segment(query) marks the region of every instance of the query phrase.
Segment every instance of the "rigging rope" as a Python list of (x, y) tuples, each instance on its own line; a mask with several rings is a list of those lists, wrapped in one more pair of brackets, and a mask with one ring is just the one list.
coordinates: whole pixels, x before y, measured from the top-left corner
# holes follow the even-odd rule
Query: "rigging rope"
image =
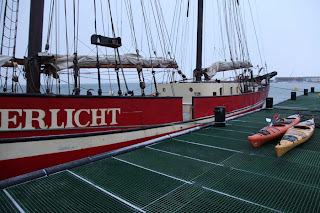
[[(139, 55), (139, 51), (136, 36), (134, 23), (133, 18), (131, 2), (127, 0), (126, 3), (127, 13), (130, 25), (131, 31), (131, 35), (135, 45), (135, 48), (137, 56), (138, 64), (140, 60)], [(137, 69), (139, 80), (139, 82), (141, 90), (142, 96), (146, 95), (145, 94), (144, 90), (145, 88), (145, 80), (144, 78), (142, 66), (139, 64), (137, 65)]]
[[(11, 0), (11, 7), (8, 0), (6, 0), (5, 3), (3, 17), (3, 21), (2, 36), (1, 41), (0, 54), (5, 54), (9, 56), (12, 56), (13, 60), (15, 58), (16, 46), (17, 30), (18, 20), (19, 4), (19, 0), (13, 1), (15, 0)], [(17, 92), (18, 90), (18, 84), (17, 67), (13, 61), (12, 74), (13, 75), (9, 76), (9, 69), (7, 66), (5, 69), (5, 79), (3, 84), (2, 79), (2, 71), (0, 67), (0, 74), (1, 84), (0, 86), (3, 88), (3, 92), (7, 92), (8, 88), (8, 79), (11, 77), (12, 82), (11, 91), (13, 92)], [(3, 3), (1, 3), (1, 13), (3, 8)], [(8, 16), (8, 11), (12, 13)]]
[(49, 49), (49, 44), (51, 33), (52, 24), (53, 20), (52, 22), (53, 18), (53, 13), (55, 1), (53, 0), (51, 0), (50, 7), (49, 16), (48, 27), (47, 38), (45, 48), (46, 53)]
[[(98, 95), (100, 96), (102, 95), (101, 84), (100, 75), (100, 71), (99, 56), (98, 45), (96, 45), (96, 53), (97, 57), (96, 59), (97, 63), (98, 75), (98, 87), (99, 87), (98, 91)], [(96, 19), (97, 21), (96, 16), (96, 0), (94, 0), (94, 19), (95, 33), (97, 36), (97, 23)]]
[[(104, 36), (106, 36), (105, 27), (104, 18), (104, 14), (102, 10), (103, 6), (102, 8), (102, 0), (100, 0), (101, 13), (102, 25)], [(112, 93), (111, 79), (110, 76), (109, 68), (107, 68), (108, 73), (109, 81), (110, 92)], [(107, 53), (107, 47), (105, 47), (106, 57), (108, 54), (107, 55), (108, 51)]]
[(248, 2), (250, 10), (251, 18), (253, 23), (255, 34), (256, 39), (259, 53), (261, 64), (262, 66), (263, 63), (261, 53), (258, 39), (256, 31), (256, 27), (255, 26), (252, 12), (251, 7), (250, 1), (248, 0)]
[[(122, 76), (124, 81), (127, 92), (128, 93), (133, 95), (132, 90), (131, 92), (128, 88), (127, 82), (125, 77), (121, 60), (118, 47), (117, 49), (116, 47), (115, 52), (115, 58), (119, 57), (118, 58), (120, 63), (120, 67), (122, 72)], [(113, 36), (115, 39), (115, 31), (113, 21), (111, 9), (110, 0), (108, 0), (109, 9), (111, 25), (112, 29)], [(118, 72), (119, 68), (117, 66), (117, 61), (116, 59), (116, 63), (115, 70), (117, 75), (118, 87), (119, 89), (118, 94), (119, 96), (123, 94), (122, 93), (120, 86), (120, 79), (118, 75)]]
[[(75, 0), (73, 0), (73, 31), (74, 39), (73, 37), (74, 43), (74, 57), (73, 61), (74, 67), (73, 65), (74, 77), (74, 83), (75, 81), (74, 91), (75, 95), (79, 95), (80, 93), (80, 71), (78, 65), (77, 51), (78, 45), (78, 39), (75, 39), (78, 37), (79, 19), (79, 0), (78, 1), (77, 18), (78, 20), (76, 25), (76, 5)], [(98, 58), (98, 55), (97, 56)]]
[(68, 92), (70, 96), (70, 84), (69, 69), (69, 52), (68, 37), (67, 16), (67, 12), (66, 7), (67, 9), (66, 0), (64, 0), (64, 8), (65, 16), (66, 36), (66, 46), (67, 58), (67, 62), (68, 78)]
[[(255, 0), (256, 11), (258, 23), (260, 33), (262, 36), (262, 33), (260, 25), (259, 17), (257, 9), (257, 4)], [(264, 49), (264, 45), (263, 38), (261, 35), (262, 52), (263, 53), (265, 53)], [(263, 54), (265, 66), (266, 67), (266, 71), (268, 72), (267, 68), (267, 64), (266, 59), (264, 54)]]

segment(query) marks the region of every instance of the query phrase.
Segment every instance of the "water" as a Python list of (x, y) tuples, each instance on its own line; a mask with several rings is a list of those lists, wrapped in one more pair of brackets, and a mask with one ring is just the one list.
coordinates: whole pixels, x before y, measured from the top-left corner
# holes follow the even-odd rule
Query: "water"
[[(111, 83), (111, 85), (109, 84), (103, 84), (101, 85), (102, 95), (109, 95), (110, 91), (114, 91), (114, 95), (118, 95), (118, 84), (116, 83)], [(82, 84), (81, 86), (80, 84), (81, 90), (80, 94), (82, 95), (86, 95), (88, 90), (90, 90), (93, 95), (98, 95), (98, 85), (96, 84)], [(127, 85), (129, 90), (133, 91), (135, 95), (141, 95), (141, 90), (139, 84), (140, 83), (128, 83)], [(69, 94), (69, 89), (67, 84), (61, 84), (60, 87), (60, 94)], [(153, 84), (146, 84), (145, 93), (145, 94), (149, 94), (153, 93)], [(126, 85), (122, 82), (120, 85), (121, 90), (125, 93), (127, 91), (126, 89)], [(54, 94), (58, 94), (59, 88), (53, 87), (52, 89)], [(70, 87), (70, 93), (72, 93), (73, 86), (71, 84)]]
[[(320, 92), (320, 83), (302, 82), (280, 82), (278, 83), (271, 83), (270, 88), (269, 97), (273, 97), (274, 101), (274, 104), (290, 99), (292, 91), (296, 91), (298, 96), (303, 94), (304, 89), (308, 89), (310, 93), (311, 87), (315, 87), (315, 92)], [(81, 84), (81, 95), (87, 95), (87, 90), (92, 89), (91, 91), (94, 96), (98, 94), (98, 84)], [(109, 95), (109, 92), (112, 90), (116, 96), (118, 92), (118, 86), (115, 82), (111, 84), (111, 89), (109, 84), (102, 84), (102, 95)], [(135, 95), (141, 95), (141, 90), (138, 83), (128, 83), (129, 90), (133, 90)], [(146, 95), (153, 93), (153, 85), (154, 84), (150, 83), (146, 85), (145, 92)], [(68, 94), (68, 84), (61, 84), (60, 89), (60, 94)], [(120, 84), (122, 92), (127, 90), (124, 83)], [(53, 93), (58, 94), (58, 88), (54, 86), (53, 89)], [(299, 90), (293, 90), (297, 86)], [(70, 86), (70, 90), (72, 93), (72, 86)]]
[[(268, 96), (273, 98), (273, 103), (276, 104), (283, 101), (287, 100), (291, 98), (291, 93), (292, 91), (296, 91), (297, 92), (297, 96), (303, 95), (304, 91), (304, 89), (308, 89), (309, 93), (311, 91), (311, 87), (313, 87), (315, 88), (315, 92), (320, 92), (320, 83), (302, 82), (279, 82), (277, 83), (271, 83), (270, 86), (270, 91)], [(298, 90), (294, 90), (294, 87), (298, 87)]]

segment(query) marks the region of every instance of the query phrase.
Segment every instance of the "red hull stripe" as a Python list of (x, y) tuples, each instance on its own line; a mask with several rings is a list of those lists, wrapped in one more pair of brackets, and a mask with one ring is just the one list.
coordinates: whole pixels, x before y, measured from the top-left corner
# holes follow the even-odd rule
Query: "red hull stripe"
[[(54, 166), (79, 159), (88, 157), (118, 149), (122, 148), (143, 142), (149, 140), (163, 136), (168, 134), (159, 135), (120, 143), (103, 146), (65, 152), (55, 153), (35, 156), (13, 159), (0, 161), (0, 165), (1, 171), (6, 171), (1, 173), (0, 174), (0, 180), (6, 179), (31, 172)], [(249, 112), (257, 109), (261, 107), (261, 103), (260, 105), (250, 109), (246, 109), (245, 112)], [(233, 116), (245, 113), (243, 111), (238, 113), (233, 114)]]
[[(132, 140), (125, 142), (111, 144), (107, 145), (92, 147), (84, 149), (53, 153), (27, 157), (17, 158), (8, 160), (4, 160), (0, 161), (0, 171), (2, 171), (0, 174), (0, 180), (2, 180), (41, 169), (50, 167), (72, 161), (80, 159), (107, 152), (125, 147), (143, 142), (149, 140), (173, 133), (173, 132), (167, 132), (167, 133), (158, 135), (154, 135), (149, 137), (142, 137), (138, 139)], [(255, 110), (261, 107), (268, 92), (268, 88), (267, 91), (256, 93), (252, 93), (252, 95), (258, 94), (260, 95), (260, 99), (250, 105), (243, 104), (242, 107), (233, 110), (228, 110), (227, 117), (238, 115), (247, 112)], [(203, 117), (212, 117), (213, 110), (209, 112), (206, 108), (208, 114)], [(197, 122), (189, 127), (187, 128), (204, 125)], [(182, 114), (181, 110), (180, 108), (178, 114)], [(176, 121), (181, 118), (175, 117)], [(210, 99), (210, 105), (212, 105), (212, 101)], [(199, 118), (199, 122), (204, 119)], [(186, 131), (186, 128), (182, 129)], [(182, 131), (180, 130), (175, 132), (177, 132)], [(90, 140), (90, 137), (87, 138)]]

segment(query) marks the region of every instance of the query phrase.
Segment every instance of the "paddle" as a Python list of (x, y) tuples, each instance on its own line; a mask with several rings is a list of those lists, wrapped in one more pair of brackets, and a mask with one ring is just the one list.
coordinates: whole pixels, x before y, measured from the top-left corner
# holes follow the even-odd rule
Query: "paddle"
[(280, 115), (281, 114), (276, 113), (273, 118), (274, 119), (266, 118), (266, 122), (270, 123), (269, 124), (269, 126), (271, 126), (276, 122)]

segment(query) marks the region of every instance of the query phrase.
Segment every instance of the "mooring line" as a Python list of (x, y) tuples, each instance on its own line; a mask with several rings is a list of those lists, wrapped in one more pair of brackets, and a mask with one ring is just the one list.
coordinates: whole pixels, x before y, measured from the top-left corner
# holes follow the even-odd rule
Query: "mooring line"
[(243, 152), (236, 150), (224, 148), (210, 145), (202, 144), (194, 142), (183, 140), (172, 138), (172, 140), (174, 140), (182, 142), (191, 144), (201, 146), (212, 148), (223, 150), (228, 151), (240, 153), (244, 153)]
[(19, 212), (24, 213), (25, 213), (25, 212), (21, 207), (14, 199), (6, 189), (3, 189), (4, 192), (14, 205), (19, 211)]
[(248, 203), (264, 208), (269, 210), (281, 213), (283, 211), (279, 211), (279, 210), (268, 207), (254, 202), (240, 198), (241, 197), (234, 196), (230, 194), (229, 194), (216, 190), (206, 187), (202, 186), (203, 189), (210, 191), (226, 196), (242, 201)]
[(80, 176), (69, 170), (67, 170), (68, 172), (85, 182), (96, 188), (112, 197), (129, 206), (141, 212), (144, 212), (145, 213), (145, 211), (138, 207), (119, 197), (106, 190), (99, 186)]
[(120, 159), (115, 157), (112, 157), (115, 159), (131, 165), (147, 170), (152, 172), (155, 173), (171, 178), (177, 180), (188, 184), (192, 184), (192, 182), (185, 180), (169, 175), (168, 175), (164, 173), (153, 170), (139, 165), (129, 162), (125, 160)]

